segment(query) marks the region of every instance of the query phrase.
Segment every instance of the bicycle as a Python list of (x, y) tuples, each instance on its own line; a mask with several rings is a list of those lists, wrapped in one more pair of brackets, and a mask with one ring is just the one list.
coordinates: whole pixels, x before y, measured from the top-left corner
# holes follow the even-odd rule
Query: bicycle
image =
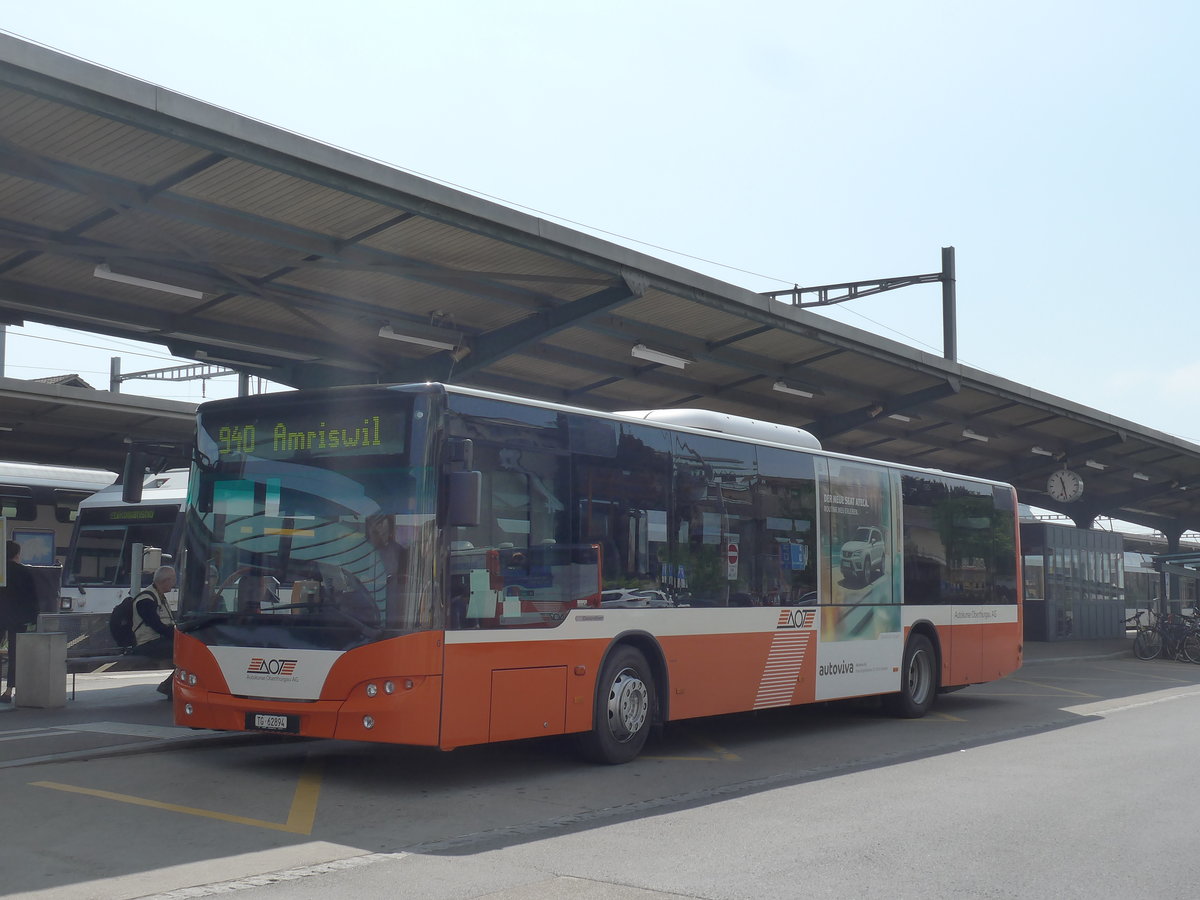
[(1135, 615), (1126, 620), (1126, 624), (1136, 627), (1133, 649), (1136, 656), (1143, 661), (1161, 657), (1200, 664), (1200, 627), (1193, 617), (1186, 619), (1170, 614), (1164, 616), (1151, 612), (1154, 619), (1153, 623), (1142, 625), (1141, 618), (1144, 611), (1139, 610)]

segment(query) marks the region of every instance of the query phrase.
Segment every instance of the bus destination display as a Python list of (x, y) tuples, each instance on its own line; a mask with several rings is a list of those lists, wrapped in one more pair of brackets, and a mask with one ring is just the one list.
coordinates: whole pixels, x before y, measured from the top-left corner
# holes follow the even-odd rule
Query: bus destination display
[(299, 411), (289, 415), (279, 415), (235, 422), (206, 418), (202, 424), (206, 433), (216, 445), (218, 456), (243, 455), (265, 458), (282, 459), (401, 453), (405, 450), (403, 417), (398, 415), (339, 416), (334, 414)]

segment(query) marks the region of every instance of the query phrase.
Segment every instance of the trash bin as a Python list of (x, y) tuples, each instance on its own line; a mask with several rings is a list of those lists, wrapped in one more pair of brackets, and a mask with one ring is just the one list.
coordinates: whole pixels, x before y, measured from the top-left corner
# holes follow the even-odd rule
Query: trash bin
[(62, 632), (25, 632), (16, 634), (17, 646), (17, 677), (14, 704), (19, 707), (58, 708), (66, 706), (66, 663), (67, 635)]

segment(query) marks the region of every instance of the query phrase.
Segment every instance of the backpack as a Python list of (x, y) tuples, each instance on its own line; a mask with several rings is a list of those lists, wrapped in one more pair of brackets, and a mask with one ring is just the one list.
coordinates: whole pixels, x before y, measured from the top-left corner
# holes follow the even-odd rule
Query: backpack
[(117, 646), (123, 648), (133, 647), (135, 643), (134, 630), (134, 606), (135, 598), (131, 595), (126, 595), (111, 611), (109, 619), (109, 627), (110, 633)]

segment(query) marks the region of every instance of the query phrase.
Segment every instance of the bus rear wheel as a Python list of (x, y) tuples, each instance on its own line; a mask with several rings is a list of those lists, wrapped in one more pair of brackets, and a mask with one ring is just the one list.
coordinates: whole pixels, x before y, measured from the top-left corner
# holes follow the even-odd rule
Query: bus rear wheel
[(595, 762), (607, 764), (621, 764), (633, 759), (642, 751), (652, 726), (656, 706), (653, 678), (644, 655), (634, 647), (624, 646), (616, 649), (605, 662), (598, 681), (595, 701), (593, 730), (580, 736), (580, 749), (585, 757)]
[(937, 693), (936, 658), (932, 644), (922, 633), (911, 636), (905, 648), (901, 674), (901, 691), (884, 698), (885, 709), (892, 715), (903, 718), (918, 718), (924, 716), (932, 706)]

